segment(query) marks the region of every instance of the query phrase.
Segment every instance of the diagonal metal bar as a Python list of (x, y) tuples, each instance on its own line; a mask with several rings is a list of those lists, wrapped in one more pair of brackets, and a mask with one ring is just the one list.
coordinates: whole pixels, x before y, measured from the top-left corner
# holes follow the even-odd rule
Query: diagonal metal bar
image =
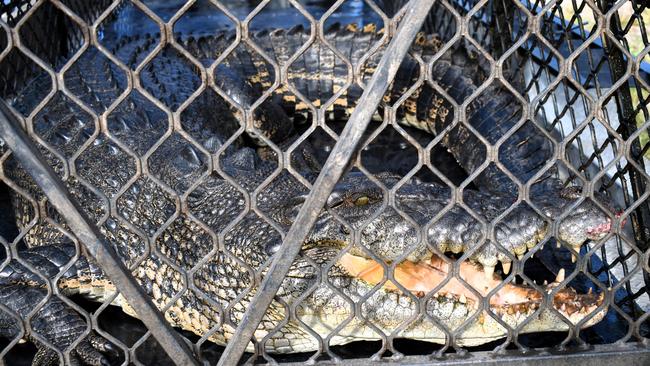
[(65, 219), (73, 232), (106, 274), (137, 313), (139, 318), (147, 327), (165, 350), (170, 358), (178, 365), (199, 365), (192, 353), (185, 343), (169, 325), (148, 296), (142, 289), (131, 275), (112, 248), (103, 240), (96, 226), (84, 215), (68, 192), (61, 180), (43, 160), (40, 153), (19, 125), (18, 121), (3, 101), (0, 101), (0, 135), (15, 156), (43, 191), (53, 205)]
[(259, 290), (252, 300), (235, 333), (219, 360), (218, 365), (234, 365), (239, 361), (267, 309), (278, 290), (301, 246), (315, 222), (330, 193), (342, 175), (373, 115), (405, 56), (428, 14), (435, 0), (411, 0), (395, 36), (387, 48), (370, 82), (359, 100), (358, 107), (354, 110), (339, 139), (332, 151), (314, 185), (310, 194), (302, 206), (294, 223), (291, 227), (271, 265), (267, 274), (262, 282)]

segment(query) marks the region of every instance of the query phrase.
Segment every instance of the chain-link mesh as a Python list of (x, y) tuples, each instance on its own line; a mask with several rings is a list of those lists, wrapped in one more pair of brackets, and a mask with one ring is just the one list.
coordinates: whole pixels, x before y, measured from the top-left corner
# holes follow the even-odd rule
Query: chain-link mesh
[[(588, 345), (648, 343), (650, 206), (647, 199), (650, 117), (650, 9), (644, 1), (437, 1), (369, 127), (345, 177), (337, 184), (301, 252), (254, 335), (242, 361), (293, 362), (431, 355), (446, 357), (463, 352), (518, 351), (549, 347), (575, 350)], [(91, 222), (96, 225), (170, 323), (187, 339), (197, 358), (216, 363), (226, 342), (249, 341), (231, 339), (271, 262), (371, 76), (403, 17), (406, 1), (102, 1), (4, 1), (0, 7), (0, 95)], [(100, 354), (117, 363), (156, 364), (171, 362), (144, 326), (136, 318), (115, 284), (104, 278), (64, 220), (7, 147), (1, 143), (2, 271), (0, 330), (3, 363), (14, 365), (54, 357), (67, 363), (96, 362)], [(570, 242), (566, 233), (592, 219), (584, 209), (607, 221), (593, 223), (585, 243)], [(365, 287), (350, 279), (352, 261), (362, 262), (355, 276), (364, 279)], [(525, 288), (526, 300), (499, 300)], [(485, 121), (508, 121), (491, 130)], [(541, 181), (559, 182), (562, 187), (546, 188)], [(557, 200), (574, 199), (554, 212)], [(528, 146), (551, 146), (548, 152)], [(528, 236), (522, 247), (514, 239)]]

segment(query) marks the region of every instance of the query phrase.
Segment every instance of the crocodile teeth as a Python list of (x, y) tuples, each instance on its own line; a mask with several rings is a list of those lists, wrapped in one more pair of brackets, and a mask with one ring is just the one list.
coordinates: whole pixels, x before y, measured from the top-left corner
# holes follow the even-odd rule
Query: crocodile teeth
[(503, 270), (506, 275), (510, 273), (512, 262), (502, 262), (502, 264)]
[[(579, 254), (581, 249), (581, 245), (576, 245), (578, 246), (574, 246), (573, 249)], [(572, 254), (572, 263), (575, 263), (577, 259), (576, 255)]]
[(461, 294), (459, 299), (460, 303), (465, 304), (467, 301), (467, 299), (465, 295), (463, 294)]
[(484, 265), (483, 268), (485, 274), (485, 278), (488, 280), (492, 280), (495, 267), (496, 266), (490, 265)]
[(561, 268), (558, 272), (555, 282), (559, 283), (563, 281), (564, 281), (565, 277), (565, 272), (564, 268)]

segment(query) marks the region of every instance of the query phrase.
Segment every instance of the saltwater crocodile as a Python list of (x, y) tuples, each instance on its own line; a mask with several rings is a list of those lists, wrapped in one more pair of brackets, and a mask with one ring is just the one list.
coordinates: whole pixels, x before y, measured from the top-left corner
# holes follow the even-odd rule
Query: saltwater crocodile
[[(454, 107), (450, 99), (460, 105), (473, 94), (486, 77), (479, 61), (467, 55), (461, 46), (438, 57), (441, 43), (437, 35), (419, 34), (411, 52), (429, 63), (435, 58), (429, 79), (445, 91), (445, 96), (427, 83), (414, 91), (400, 104), (402, 97), (417, 81), (422, 65), (413, 57), (407, 57), (401, 65), (395, 81), (384, 98), (385, 106), (401, 105), (395, 111), (400, 122), (444, 137), (441, 141), (469, 174), (484, 169), (473, 181), (481, 190), (499, 197), (501, 204), (487, 209), (488, 203), (482, 204), (485, 221), (490, 221), (516, 201), (519, 190), (516, 184), (494, 164), (483, 167), (487, 149), (476, 133), (491, 144), (495, 144), (513, 129), (511, 136), (501, 144), (498, 153), (500, 162), (521, 184), (530, 183), (529, 202), (533, 203), (549, 218), (557, 218), (582, 195), (578, 187), (562, 188), (556, 165), (546, 166), (553, 158), (552, 144), (531, 121), (518, 127), (522, 108), (520, 102), (504, 87), (497, 83), (491, 85), (467, 106), (467, 120), (476, 132), (471, 132), (465, 125), (454, 120)], [(327, 110), (333, 119), (345, 118), (355, 106), (362, 91), (358, 83), (346, 88), (348, 68), (327, 46), (316, 43), (288, 67), (287, 79), (291, 87), (283, 84), (276, 88), (270, 104), (281, 104), (288, 115), (309, 112), (311, 107), (301, 100), (310, 100), (315, 108), (331, 100)], [(380, 48), (375, 54), (371, 52), (384, 34), (371, 24), (363, 28), (335, 26), (323, 35), (331, 45), (348, 57), (362, 84), (370, 78), (382, 53)], [(519, 256), (538, 243), (547, 231), (547, 222), (526, 205), (521, 203), (495, 231), (495, 240), (503, 249)], [(442, 252), (457, 252), (473, 250), (482, 242), (480, 224), (459, 210), (440, 220), (430, 228), (429, 241)], [(598, 239), (611, 230), (611, 220), (594, 203), (586, 202), (575, 209), (558, 224), (558, 238), (577, 252), (587, 239)], [(215, 68), (215, 80), (231, 80), (232, 68), (240, 71), (255, 90), (264, 91), (271, 87), (275, 78), (273, 69), (264, 58), (250, 48), (240, 46), (221, 61), (224, 66)], [(254, 35), (253, 41), (280, 65), (284, 65), (295, 50), (308, 41), (309, 35), (300, 26), (290, 30), (263, 31)], [(207, 37), (177, 36), (180, 43), (204, 65), (211, 65), (234, 41), (233, 35), (226, 33)], [(472, 257), (490, 271), (500, 260), (508, 266), (511, 258), (499, 252), (495, 245), (488, 243), (475, 251)], [(243, 98), (241, 88), (223, 88), (232, 99), (247, 107), (255, 100), (249, 91)], [(265, 120), (286, 121), (287, 117), (279, 111), (258, 117), (260, 127)], [(613, 212), (606, 198), (596, 194), (600, 202)], [(274, 129), (267, 137), (285, 136)], [(135, 44), (146, 49), (141, 40)], [(303, 95), (300, 100), (292, 89)], [(288, 122), (274, 124), (288, 126)], [(458, 228), (460, 221), (464, 229)]]
[[(418, 298), (424, 298), (424, 312), (449, 329), (457, 329), (468, 320), (454, 340), (460, 345), (477, 345), (505, 336), (508, 332), (488, 313), (481, 311), (478, 296), (504, 285), (489, 298), (490, 312), (514, 328), (530, 316), (523, 332), (569, 329), (560, 316), (587, 327), (603, 317), (603, 294), (578, 294), (572, 289), (557, 290), (548, 300), (555, 310), (539, 310), (545, 295), (532, 287), (500, 283), (500, 278), (491, 273), (498, 258), (506, 265), (511, 259), (488, 240), (483, 246), (481, 223), (457, 205), (425, 230), (427, 240), (418, 240), (418, 230), (396, 210), (388, 208), (368, 223), (369, 218), (385, 204), (384, 192), (362, 174), (350, 173), (337, 186), (270, 309), (256, 334), (268, 352), (297, 352), (318, 349), (319, 341), (296, 320), (302, 321), (323, 337), (335, 332), (329, 344), (380, 338), (376, 331), (391, 332), (400, 328), (399, 336), (444, 343), (447, 335), (440, 326), (418, 317)], [(73, 156), (83, 141), (94, 140), (76, 160), (76, 173), (65, 179), (89, 217), (99, 222), (104, 235), (126, 262), (134, 266), (133, 273), (173, 325), (200, 334), (211, 333), (210, 340), (223, 344), (229, 339), (255, 290), (255, 272), (263, 271), (282, 240), (272, 225), (251, 212), (231, 227), (246, 207), (243, 193), (218, 173), (200, 177), (209, 166), (208, 158), (176, 132), (148, 158), (149, 171), (176, 192), (188, 192), (183, 204), (191, 215), (180, 213), (165, 230), (158, 230), (177, 211), (173, 196), (148, 177), (128, 184), (136, 170), (123, 149), (142, 157), (168, 126), (139, 93), (118, 107), (107, 120), (107, 129), (95, 136), (94, 122), (82, 121), (78, 107), (59, 94), (34, 120), (34, 130), (64, 157)], [(19, 226), (28, 230), (21, 258), (50, 278), (67, 268), (57, 284), (62, 290), (110, 300), (132, 315), (133, 311), (91, 261), (82, 255), (70, 268), (65, 267), (76, 254), (75, 245), (52, 223), (39, 215), (22, 193), (13, 196)], [(529, 196), (548, 217), (544, 218), (526, 206), (517, 207), (496, 226), (494, 240), (505, 249), (519, 256), (545, 238), (549, 219), (555, 218), (576, 199), (575, 189), (561, 189), (552, 168), (541, 177)], [(413, 94), (398, 113), (403, 121), (432, 132), (448, 134), (442, 141), (468, 172), (476, 171), (483, 159), (473, 134), (450, 118), (453, 107), (440, 93), (426, 85)], [(104, 112), (125, 86), (124, 74), (96, 50), (90, 48), (65, 77), (66, 87), (98, 113)], [(194, 90), (197, 73), (169, 46), (142, 71), (141, 82), (150, 93), (175, 110)], [(181, 114), (181, 127), (210, 152), (218, 151), (237, 125), (237, 115), (219, 99), (205, 93)], [(312, 46), (288, 75), (305, 97), (321, 104), (345, 86), (347, 73), (324, 47)], [(241, 47), (217, 69), (217, 85), (234, 87), (226, 90), (237, 103), (249, 104), (274, 76), (257, 55)], [(518, 122), (518, 106), (500, 87), (492, 87), (470, 104), (467, 121), (492, 143)], [(519, 179), (526, 182), (551, 155), (549, 144), (524, 125), (501, 148), (500, 161)], [(12, 259), (1, 273), (0, 296), (2, 303), (22, 316), (46, 296), (43, 279)], [(413, 179), (396, 192), (396, 207), (423, 227), (452, 200), (450, 188)], [(272, 160), (263, 159), (239, 138), (219, 156), (221, 171), (251, 193), (277, 166)], [(282, 174), (258, 194), (257, 207), (283, 228), (287, 230), (308, 190), (290, 175)], [(52, 297), (32, 319), (33, 330), (63, 350), (85, 329), (85, 323), (67, 304)], [(490, 222), (512, 203), (512, 185), (490, 167), (475, 179), (482, 191), (464, 190), (464, 202), (480, 217)], [(291, 134), (288, 116), (306, 109), (283, 86), (255, 115), (254, 131), (286, 146), (285, 138)], [(599, 239), (611, 229), (610, 218), (590, 203), (582, 203), (559, 224), (558, 238), (576, 248), (588, 238)], [(451, 98), (460, 101), (477, 89), (474, 82), (463, 75), (474, 66), (463, 57), (457, 55), (436, 60), (431, 77)], [(344, 28), (327, 32), (326, 37), (356, 66), (379, 35), (376, 31)], [(284, 63), (293, 45), (302, 44), (308, 35), (297, 29), (258, 33), (253, 38), (272, 57)], [(179, 42), (203, 63), (212, 61), (231, 42), (228, 33), (215, 36), (179, 37)], [(134, 36), (115, 46), (111, 51), (133, 69), (154, 39)], [(439, 252), (473, 251), (472, 258), (483, 264), (459, 263), (460, 277), (477, 290), (471, 292), (455, 278), (438, 288), (450, 270)], [(100, 352), (111, 347), (94, 335), (73, 350), (71, 357), (94, 365), (103, 361)], [(385, 100), (389, 104), (397, 99), (415, 76), (417, 62), (408, 57)], [(345, 118), (360, 94), (356, 86), (335, 98), (331, 111), (338, 118)], [(33, 198), (43, 197), (16, 163), (4, 173)], [(438, 49), (434, 38), (422, 36), (412, 51), (422, 56), (432, 55)], [(296, 171), (313, 178), (315, 166), (306, 151), (294, 160)], [(15, 318), (3, 313), (0, 333), (11, 338), (18, 333)], [(378, 260), (394, 267), (394, 280), (373, 289), (382, 279), (385, 268)], [(110, 198), (118, 215), (107, 215), (106, 204), (86, 184)], [(37, 362), (54, 362), (56, 355), (46, 347), (40, 348)], [(385, 173), (378, 177), (385, 185), (394, 186), (400, 178)], [(287, 307), (298, 303), (295, 319), (285, 322)], [(361, 229), (360, 243), (352, 244), (351, 229)], [(145, 236), (160, 253), (146, 254)], [(365, 300), (355, 318), (351, 301)], [(218, 243), (204, 228), (225, 234)], [(364, 75), (372, 73), (372, 59), (361, 68)], [(14, 99), (15, 106), (30, 98), (24, 93)], [(48, 155), (56, 169), (57, 157)], [(56, 212), (48, 212), (57, 223)], [(557, 283), (541, 289), (553, 290)]]

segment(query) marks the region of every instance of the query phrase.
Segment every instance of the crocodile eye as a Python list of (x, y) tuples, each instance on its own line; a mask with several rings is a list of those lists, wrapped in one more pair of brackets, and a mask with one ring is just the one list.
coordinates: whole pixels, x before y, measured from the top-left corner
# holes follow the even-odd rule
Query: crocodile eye
[(362, 196), (357, 198), (356, 198), (354, 202), (355, 206), (363, 206), (368, 204), (369, 202), (369, 198), (366, 196)]

